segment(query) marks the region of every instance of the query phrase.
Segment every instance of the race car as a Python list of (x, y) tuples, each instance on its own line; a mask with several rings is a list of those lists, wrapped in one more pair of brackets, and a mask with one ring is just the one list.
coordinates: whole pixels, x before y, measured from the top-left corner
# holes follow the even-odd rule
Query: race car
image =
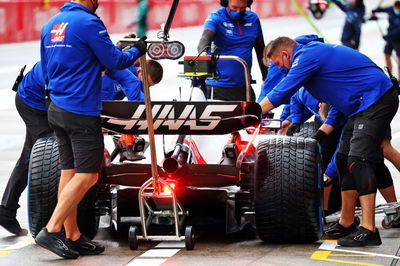
[[(238, 102), (205, 101), (193, 95), (201, 95), (200, 89), (192, 88), (191, 101), (151, 102), (148, 86), (144, 80), (145, 102), (113, 101), (103, 101), (102, 119), (104, 131), (112, 137), (114, 145), (112, 152), (105, 150), (103, 163), (97, 184), (88, 191), (78, 207), (78, 225), (82, 233), (92, 238), (96, 235), (99, 225), (99, 217), (107, 214), (110, 218), (110, 229), (115, 232), (124, 232), (123, 225), (129, 223), (128, 237), (130, 249), (138, 249), (138, 240), (184, 240), (187, 250), (193, 249), (195, 242), (195, 227), (206, 225), (223, 225), (227, 234), (240, 231), (247, 226), (253, 227), (262, 241), (273, 243), (304, 243), (319, 240), (322, 234), (322, 180), (320, 147), (316, 141), (310, 138), (279, 136), (274, 133), (281, 127), (279, 121), (261, 118), (260, 104), (250, 101), (250, 88), (249, 71), (245, 62), (237, 57), (212, 56), (206, 57), (187, 57), (184, 61), (184, 72), (189, 76), (197, 76), (201, 73), (208, 78), (216, 78), (215, 60), (235, 60), (241, 63), (245, 71), (248, 101)], [(57, 141), (55, 137), (37, 140), (33, 148), (29, 167), (28, 198), (29, 227), (33, 238), (46, 225), (56, 205), (60, 166)], [(167, 36), (178, 1), (174, 0), (168, 20), (164, 29), (163, 40), (154, 42), (149, 47), (149, 57), (177, 59), (184, 53), (184, 46), (178, 42), (168, 42)], [(145, 55), (141, 57), (143, 76), (147, 76)], [(155, 135), (158, 143), (162, 142), (163, 150), (157, 150)], [(125, 41), (134, 43), (135, 39)]]

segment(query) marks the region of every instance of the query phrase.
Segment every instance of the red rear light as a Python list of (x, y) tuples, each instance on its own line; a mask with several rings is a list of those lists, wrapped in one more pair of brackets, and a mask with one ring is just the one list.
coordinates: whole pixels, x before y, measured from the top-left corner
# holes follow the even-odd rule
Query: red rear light
[(326, 3), (319, 3), (319, 8), (323, 10), (327, 8), (328, 6), (328, 4)]
[[(162, 185), (162, 189), (160, 194), (166, 196), (172, 196), (172, 191), (173, 190), (175, 189), (175, 183), (169, 183), (169, 187), (168, 185)], [(170, 189), (172, 188), (172, 190)]]

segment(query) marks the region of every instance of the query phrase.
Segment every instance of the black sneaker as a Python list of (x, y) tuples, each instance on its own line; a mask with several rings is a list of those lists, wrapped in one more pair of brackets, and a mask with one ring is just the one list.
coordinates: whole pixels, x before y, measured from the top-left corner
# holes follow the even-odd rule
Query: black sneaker
[(339, 222), (338, 222), (334, 224), (325, 231), (325, 235), (330, 238), (333, 239), (337, 239), (348, 235), (357, 229), (357, 225), (354, 223), (347, 227), (342, 226)]
[(381, 245), (382, 243), (379, 232), (377, 228), (376, 227), (375, 232), (369, 230), (361, 226), (357, 230), (346, 236), (341, 238), (337, 241), (338, 245), (345, 246), (372, 246)]
[(67, 240), (70, 244), (70, 245), (74, 250), (78, 251), (80, 255), (97, 255), (103, 253), (105, 249), (105, 247), (93, 241), (92, 241), (87, 237), (81, 234), (80, 238), (75, 241), (68, 239)]
[(56, 254), (61, 257), (68, 259), (75, 259), (79, 257), (79, 253), (73, 249), (72, 248), (62, 232), (49, 233), (46, 228), (43, 228), (38, 234), (35, 239), (35, 242), (39, 245), (48, 250)]
[(15, 235), (25, 235), (27, 234), (27, 230), (21, 228), (19, 223), (15, 217), (10, 217), (3, 215), (1, 215), (0, 218), (0, 225), (9, 232)]

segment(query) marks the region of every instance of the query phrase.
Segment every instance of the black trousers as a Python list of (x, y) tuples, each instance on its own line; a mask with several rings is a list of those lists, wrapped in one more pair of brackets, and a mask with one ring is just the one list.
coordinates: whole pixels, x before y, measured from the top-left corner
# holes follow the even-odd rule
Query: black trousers
[(12, 217), (16, 217), (16, 210), (20, 207), (18, 203), (21, 195), (27, 185), (28, 177), (28, 169), (31, 151), (33, 146), (37, 139), (48, 136), (53, 134), (51, 129), (48, 124), (46, 111), (35, 109), (25, 104), (16, 93), (15, 103), (17, 110), (26, 125), (26, 133), (24, 145), (20, 156), (12, 172), (3, 195), (1, 205), (0, 214), (7, 215)]

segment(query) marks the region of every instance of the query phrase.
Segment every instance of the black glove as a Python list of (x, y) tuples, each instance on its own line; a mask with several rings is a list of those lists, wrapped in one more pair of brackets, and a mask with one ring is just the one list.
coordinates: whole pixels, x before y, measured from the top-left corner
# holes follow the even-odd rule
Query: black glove
[(288, 127), (286, 135), (289, 136), (293, 136), (294, 133), (298, 133), (300, 130), (300, 124), (298, 123), (294, 123)]
[(320, 143), (321, 143), (321, 142), (327, 135), (326, 133), (321, 130), (318, 130), (318, 131), (314, 133), (311, 137), (312, 138), (316, 140)]
[(147, 51), (147, 43), (144, 41), (148, 38), (145, 36), (141, 37), (133, 46), (133, 47), (138, 49), (140, 53), (140, 56), (144, 55)]
[(389, 39), (389, 36), (387, 35), (383, 35), (382, 38), (386, 41), (390, 40)]
[(373, 12), (368, 20), (371, 21), (377, 21), (378, 19), (378, 18)]

